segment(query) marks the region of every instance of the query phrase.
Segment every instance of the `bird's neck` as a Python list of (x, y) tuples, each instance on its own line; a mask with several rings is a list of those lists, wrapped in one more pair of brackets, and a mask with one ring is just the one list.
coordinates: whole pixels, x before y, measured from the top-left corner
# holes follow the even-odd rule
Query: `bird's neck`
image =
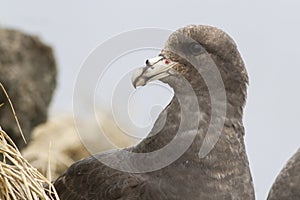
[[(178, 178), (173, 174), (184, 174), (198, 182), (206, 180), (206, 184), (198, 188), (199, 193), (203, 193), (214, 190), (220, 191), (220, 193), (230, 193), (238, 198), (249, 199), (254, 199), (254, 190), (247, 156), (245, 151), (244, 138), (244, 128), (242, 122), (242, 109), (243, 105), (232, 105), (231, 101), (227, 101), (226, 108), (227, 106), (226, 115), (220, 117), (225, 117), (224, 125), (219, 135), (219, 139), (208, 154), (200, 159), (199, 154), (200, 149), (203, 144), (204, 139), (207, 135), (208, 126), (211, 119), (211, 110), (209, 97), (205, 95), (198, 96), (200, 112), (200, 118), (198, 122), (198, 128), (196, 136), (190, 146), (178, 159), (168, 166), (156, 172), (157, 176), (167, 177), (175, 182), (182, 181), (178, 175)], [(173, 139), (177, 137), (181, 119), (181, 111), (180, 104), (176, 97), (170, 103), (160, 115), (148, 137), (144, 139), (141, 143), (134, 148), (134, 151), (141, 153), (152, 152), (163, 148), (170, 143)], [(220, 180), (225, 187), (219, 188), (213, 188), (217, 185), (220, 185)], [(192, 107), (189, 111), (192, 116), (194, 111)], [(181, 144), (173, 150), (177, 152)], [(191, 122), (195, 119), (192, 117), (189, 119)], [(189, 135), (189, 130), (185, 132)], [(235, 185), (237, 181), (240, 185)]]
[[(191, 129), (197, 131), (197, 134), (192, 144), (187, 153), (193, 153), (198, 152), (205, 136), (212, 117), (211, 112), (212, 114), (211, 100), (208, 92), (203, 94), (203, 92), (196, 95), (197, 106), (190, 104), (195, 104), (195, 99), (189, 95), (182, 95), (178, 101), (178, 97), (174, 96), (169, 105), (161, 113), (155, 123), (154, 126), (148, 136), (139, 144), (135, 147), (135, 151), (140, 152), (151, 152), (162, 148), (171, 142), (173, 138), (179, 134), (179, 130), (183, 132), (181, 135), (185, 135), (184, 131), (188, 133)], [(243, 137), (243, 132), (236, 132), (233, 128), (239, 126), (239, 130), (243, 130), (242, 118), (243, 112), (243, 105), (236, 105), (232, 104), (233, 101), (226, 101), (226, 112), (216, 118), (224, 119), (224, 125), (221, 131), (223, 133), (224, 128), (230, 128), (234, 133), (235, 131), (234, 137)], [(217, 114), (219, 107), (214, 108)], [(223, 102), (219, 102), (221, 107)], [(218, 100), (216, 106), (218, 106)]]

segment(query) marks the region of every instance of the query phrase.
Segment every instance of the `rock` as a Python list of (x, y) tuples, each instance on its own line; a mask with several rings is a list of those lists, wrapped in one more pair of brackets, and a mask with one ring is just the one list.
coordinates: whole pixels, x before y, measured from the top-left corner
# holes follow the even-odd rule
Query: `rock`
[[(41, 123), (45, 122), (47, 118), (47, 110), (52, 97), (52, 95), (56, 85), (56, 77), (57, 73), (56, 69), (56, 65), (52, 49), (40, 41), (38, 37), (28, 35), (15, 30), (0, 29), (0, 81), (6, 89), (14, 106), (15, 110), (26, 139), (29, 143), (31, 133), (34, 127)], [(0, 92), (0, 103), (5, 103), (0, 109), (0, 125), (9, 135), (21, 150), (25, 145), (17, 126), (11, 109), (2, 89)]]
[[(134, 138), (128, 137), (119, 129), (116, 126), (110, 118), (103, 116), (101, 120), (105, 134), (100, 133), (99, 125), (91, 123), (88, 119), (80, 121), (81, 122), (75, 124), (72, 115), (62, 115), (51, 118), (45, 123), (40, 125), (33, 131), (32, 140), (28, 146), (22, 150), (22, 154), (26, 159), (31, 164), (40, 171), (43, 175), (47, 176), (49, 171), (53, 180), (60, 175), (73, 163), (96, 152), (99, 152), (118, 147), (128, 147), (138, 142)], [(79, 135), (77, 130), (84, 130), (84, 135)], [(81, 137), (85, 137), (84, 142)], [(108, 137), (110, 141), (106, 141)]]

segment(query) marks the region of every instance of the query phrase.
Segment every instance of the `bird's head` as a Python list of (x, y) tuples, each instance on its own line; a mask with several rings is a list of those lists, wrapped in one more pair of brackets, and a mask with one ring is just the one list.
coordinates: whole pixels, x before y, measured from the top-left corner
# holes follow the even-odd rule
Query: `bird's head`
[(132, 82), (134, 87), (143, 86), (152, 81), (157, 80), (167, 83), (172, 87), (179, 84), (171, 80), (173, 76), (183, 76), (191, 85), (194, 89), (199, 91), (199, 92), (207, 90), (204, 76), (208, 75), (210, 80), (217, 77), (212, 67), (215, 66), (223, 81), (226, 92), (235, 93), (239, 90), (244, 94), (243, 100), (246, 95), (246, 88), (248, 81), (248, 76), (244, 64), (234, 41), (226, 33), (219, 29), (211, 26), (195, 25), (191, 25), (180, 29), (171, 34), (166, 43), (159, 56), (146, 60), (146, 66), (142, 68), (138, 68), (134, 73), (132, 77)]

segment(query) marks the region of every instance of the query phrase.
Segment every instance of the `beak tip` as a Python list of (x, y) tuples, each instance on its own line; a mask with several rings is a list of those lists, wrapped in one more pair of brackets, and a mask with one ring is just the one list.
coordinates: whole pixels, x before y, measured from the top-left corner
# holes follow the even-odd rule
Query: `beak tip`
[(134, 83), (132, 83), (132, 84), (135, 90), (136, 89), (137, 89), (138, 86)]
[(146, 85), (146, 83), (145, 79), (141, 78), (143, 77), (139, 77), (133, 81), (132, 84), (135, 90), (136, 88), (137, 90), (137, 86), (138, 87)]
[(143, 68), (139, 68), (137, 69), (133, 72), (131, 80), (132, 82), (132, 84), (135, 89), (139, 86), (141, 86), (145, 85), (145, 81), (142, 75), (143, 73)]

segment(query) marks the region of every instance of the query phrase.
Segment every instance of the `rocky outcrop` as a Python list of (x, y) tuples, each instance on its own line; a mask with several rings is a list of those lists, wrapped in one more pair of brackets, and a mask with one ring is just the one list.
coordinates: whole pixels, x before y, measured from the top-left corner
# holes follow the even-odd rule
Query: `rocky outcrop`
[[(25, 34), (15, 30), (0, 29), (0, 81), (6, 89), (12, 102), (27, 142), (30, 140), (30, 135), (34, 127), (41, 123), (45, 122), (47, 118), (47, 112), (56, 84), (56, 74), (57, 74), (55, 61), (51, 47), (48, 46), (41, 42), (39, 38)], [(0, 122), (1, 126), (10, 136), (21, 150), (25, 145), (17, 126), (11, 109), (3, 91), (0, 91), (0, 103), (5, 103), (0, 109)]]

